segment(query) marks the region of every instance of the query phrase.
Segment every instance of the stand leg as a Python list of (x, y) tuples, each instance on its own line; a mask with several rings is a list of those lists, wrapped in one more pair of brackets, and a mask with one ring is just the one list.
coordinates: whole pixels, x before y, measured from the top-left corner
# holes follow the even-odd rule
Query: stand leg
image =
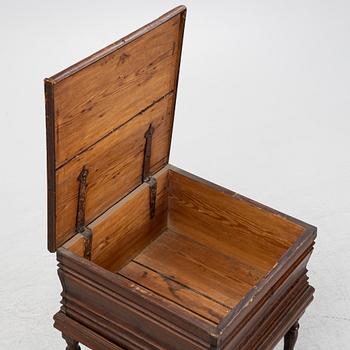
[(62, 335), (63, 339), (66, 341), (67, 345), (66, 350), (81, 350), (80, 345), (79, 347), (79, 342), (72, 339), (68, 337), (63, 334)]
[(286, 334), (284, 338), (284, 350), (293, 350), (297, 340), (298, 336), (299, 325), (298, 320), (290, 329)]

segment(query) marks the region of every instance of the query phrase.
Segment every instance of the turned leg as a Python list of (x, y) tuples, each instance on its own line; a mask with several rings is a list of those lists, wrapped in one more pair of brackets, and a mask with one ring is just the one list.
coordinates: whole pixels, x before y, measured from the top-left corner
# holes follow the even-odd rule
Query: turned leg
[(62, 335), (63, 339), (66, 341), (67, 345), (66, 350), (81, 350), (80, 345), (79, 347), (79, 342), (72, 339), (63, 334)]
[(293, 350), (297, 340), (298, 336), (299, 325), (298, 320), (290, 329), (286, 334), (284, 338), (284, 350)]

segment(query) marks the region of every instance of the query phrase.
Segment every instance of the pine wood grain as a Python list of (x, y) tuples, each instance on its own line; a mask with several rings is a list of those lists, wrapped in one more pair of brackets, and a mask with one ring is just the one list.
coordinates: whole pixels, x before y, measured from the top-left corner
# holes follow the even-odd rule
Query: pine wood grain
[(249, 264), (259, 267), (267, 272), (274, 266), (279, 259), (303, 232), (304, 228), (274, 214), (256, 207), (236, 197), (234, 193), (226, 193), (204, 183), (190, 178), (170, 169), (169, 176), (169, 214), (168, 227), (177, 231), (183, 232), (206, 245), (214, 247), (226, 255), (235, 256)]
[(199, 315), (217, 325), (223, 317), (228, 313), (229, 308), (222, 305), (208, 298), (194, 290), (160, 273), (138, 263), (132, 261), (124, 267), (118, 273), (140, 286), (160, 295), (165, 298), (172, 301), (190, 311)]
[(85, 243), (84, 236), (79, 233), (78, 233), (63, 245), (63, 248), (67, 249), (76, 255), (83, 258), (84, 256), (85, 247)]
[(92, 252), (92, 261), (108, 270), (115, 271), (119, 269), (136, 255), (158, 236), (166, 227), (167, 213), (167, 186), (168, 184), (167, 169), (158, 172), (155, 177), (157, 181), (157, 193), (155, 217), (150, 219), (149, 196), (149, 187), (147, 183), (142, 184), (136, 190), (123, 200), (119, 202), (96, 220), (88, 226), (92, 231), (93, 235)]
[[(153, 116), (162, 118), (161, 125), (155, 133), (159, 142), (154, 146), (153, 171), (158, 170), (168, 162), (181, 52), (185, 16), (186, 10), (184, 6), (179, 6), (151, 23), (91, 56), (59, 73), (45, 80), (48, 174), (48, 249), (54, 251), (73, 236), (76, 212), (76, 201), (77, 189), (76, 176), (77, 168), (87, 162), (93, 169), (88, 194), (89, 200), (87, 206), (87, 222), (94, 219), (139, 184), (138, 170), (141, 178), (140, 156), (142, 146), (138, 141), (144, 136), (140, 130), (131, 130), (140, 126), (140, 122), (134, 120), (144, 118), (145, 122), (150, 122)], [(121, 144), (116, 141), (118, 137), (126, 137), (126, 128), (130, 129), (130, 139)], [(115, 193), (109, 186), (117, 188)], [(136, 161), (132, 166), (132, 157)]]
[(89, 223), (114, 204), (142, 182), (142, 171), (145, 141), (144, 135), (151, 123), (155, 130), (152, 139), (151, 174), (162, 168), (167, 163), (168, 151), (170, 141), (172, 124), (172, 103), (173, 93), (163, 98), (141, 114), (136, 117), (113, 132), (108, 136), (56, 171), (56, 182), (57, 186), (56, 199), (56, 240), (59, 245), (66, 241), (75, 231), (79, 184), (77, 180), (83, 166), (89, 170), (85, 214), (86, 222)]
[(180, 15), (178, 15), (136, 39), (127, 45), (104, 57), (71, 76), (56, 83), (53, 78), (57, 137), (56, 142), (56, 168), (60, 166), (81, 151), (95, 143), (114, 129), (128, 121), (132, 117), (175, 88), (177, 54), (179, 50), (180, 22)]

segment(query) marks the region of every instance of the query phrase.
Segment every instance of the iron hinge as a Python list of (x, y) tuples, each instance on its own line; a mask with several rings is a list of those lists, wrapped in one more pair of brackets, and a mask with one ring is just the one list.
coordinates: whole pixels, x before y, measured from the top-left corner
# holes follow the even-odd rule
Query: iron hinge
[(84, 236), (84, 257), (91, 260), (92, 240), (92, 231), (85, 226), (85, 211), (86, 205), (87, 183), (87, 177), (89, 172), (86, 166), (84, 166), (81, 171), (78, 177), (79, 184), (78, 201), (77, 211), (76, 226), (76, 232)]
[(150, 176), (150, 166), (152, 147), (152, 141), (154, 130), (154, 129), (151, 123), (149, 127), (144, 136), (146, 140), (145, 144), (144, 155), (143, 166), (142, 179), (144, 182), (148, 180)]
[(157, 191), (157, 182), (155, 178), (150, 175), (150, 166), (152, 150), (152, 142), (154, 130), (155, 130), (151, 123), (144, 136), (146, 140), (145, 144), (144, 155), (143, 166), (142, 177), (142, 181), (148, 183), (150, 191), (150, 218), (152, 219), (155, 214), (156, 205)]
[(149, 177), (146, 182), (148, 183), (150, 192), (150, 218), (152, 219), (155, 215), (156, 206), (157, 190), (157, 182), (155, 178), (153, 177)]
[(91, 260), (92, 246), (92, 236), (93, 238), (92, 232), (89, 228), (85, 227), (84, 226), (84, 230), (82, 232), (78, 232), (84, 237), (84, 258)]

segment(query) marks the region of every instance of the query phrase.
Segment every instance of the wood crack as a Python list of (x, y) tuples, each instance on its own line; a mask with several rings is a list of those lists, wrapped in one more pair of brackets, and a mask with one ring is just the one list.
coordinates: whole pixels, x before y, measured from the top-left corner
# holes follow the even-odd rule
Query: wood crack
[(67, 159), (60, 164), (60, 165), (56, 167), (56, 171), (57, 171), (62, 168), (70, 162), (85, 152), (91, 149), (97, 144), (101, 141), (108, 137), (115, 132), (127, 124), (134, 119), (138, 117), (158, 103), (160, 102), (169, 96), (175, 91), (173, 90), (172, 90), (167, 93), (158, 99), (154, 101), (129, 119), (115, 128), (114, 128), (100, 138), (98, 140), (87, 147), (83, 148), (72, 157)]

